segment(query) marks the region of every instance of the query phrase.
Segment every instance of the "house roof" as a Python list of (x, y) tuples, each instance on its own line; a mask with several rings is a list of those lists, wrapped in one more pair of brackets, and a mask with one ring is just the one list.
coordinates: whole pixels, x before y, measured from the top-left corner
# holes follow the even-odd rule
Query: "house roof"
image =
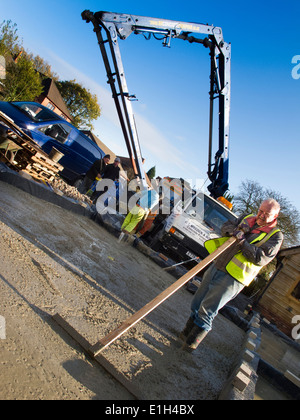
[(131, 169), (133, 170), (132, 163), (131, 164), (131, 159), (128, 157), (117, 156), (120, 158), (122, 165), (126, 170)]
[(282, 258), (284, 257), (293, 255), (298, 254), (300, 253), (300, 245), (298, 246), (296, 246), (288, 248), (281, 249), (277, 255), (277, 258)]
[[(132, 173), (132, 179), (134, 179), (135, 178), (131, 160), (129, 157), (127, 157), (117, 156), (120, 158), (121, 162), (122, 165), (125, 170), (128, 171), (130, 170)], [(145, 173), (145, 178), (148, 185), (150, 187), (152, 186), (151, 181), (148, 176), (146, 172)]]
[(45, 78), (42, 80), (43, 90), (43, 91), (39, 98), (43, 97), (44, 98), (48, 98), (57, 108), (71, 120), (72, 120), (72, 117), (54, 81), (50, 78)]

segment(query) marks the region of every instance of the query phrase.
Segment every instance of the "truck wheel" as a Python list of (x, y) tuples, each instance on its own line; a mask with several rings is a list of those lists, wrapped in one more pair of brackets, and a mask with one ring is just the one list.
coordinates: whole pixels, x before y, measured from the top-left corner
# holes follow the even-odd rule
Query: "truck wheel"
[(156, 252), (160, 252), (162, 249), (162, 245), (160, 241), (155, 239), (150, 242), (150, 245), (149, 245), (152, 250)]
[(162, 243), (160, 240), (162, 238), (163, 234), (162, 232), (158, 232), (151, 240), (149, 244), (150, 248), (157, 252), (160, 252), (162, 249), (163, 248)]

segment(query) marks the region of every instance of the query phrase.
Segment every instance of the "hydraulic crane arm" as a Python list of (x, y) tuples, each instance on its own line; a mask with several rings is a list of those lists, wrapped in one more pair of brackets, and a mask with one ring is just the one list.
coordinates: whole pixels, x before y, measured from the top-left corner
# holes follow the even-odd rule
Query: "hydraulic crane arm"
[[(210, 50), (211, 67), (210, 84), (210, 107), (208, 176), (211, 182), (208, 188), (212, 196), (216, 198), (222, 195), (228, 188), (228, 156), (230, 101), (230, 71), (231, 45), (224, 42), (221, 28), (203, 24), (184, 22), (108, 12), (101, 12), (93, 13), (87, 10), (82, 13), (82, 17), (87, 23), (92, 22), (96, 33), (112, 92), (129, 155), (136, 175), (141, 179), (144, 186), (146, 186), (146, 181), (142, 163), (142, 158), (138, 135), (131, 103), (134, 97), (129, 94), (127, 85), (118, 42), (118, 38), (125, 40), (133, 33), (156, 37), (158, 34), (163, 41), (163, 46), (169, 46), (173, 38), (185, 40), (191, 43), (199, 43)], [(214, 103), (215, 99), (219, 99), (219, 148), (212, 162), (213, 125)], [(193, 35), (206, 35), (204, 39), (197, 38)]]

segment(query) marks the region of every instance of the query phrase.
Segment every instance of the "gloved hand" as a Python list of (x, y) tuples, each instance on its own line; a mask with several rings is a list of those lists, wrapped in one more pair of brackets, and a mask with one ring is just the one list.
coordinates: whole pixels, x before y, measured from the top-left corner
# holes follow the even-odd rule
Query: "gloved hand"
[(237, 229), (233, 232), (233, 236), (240, 242), (244, 240), (245, 239), (245, 235), (244, 232), (238, 229)]
[(239, 224), (238, 229), (244, 233), (246, 234), (250, 232), (251, 230), (251, 229), (247, 221), (245, 220), (243, 221), (241, 221), (243, 222)]

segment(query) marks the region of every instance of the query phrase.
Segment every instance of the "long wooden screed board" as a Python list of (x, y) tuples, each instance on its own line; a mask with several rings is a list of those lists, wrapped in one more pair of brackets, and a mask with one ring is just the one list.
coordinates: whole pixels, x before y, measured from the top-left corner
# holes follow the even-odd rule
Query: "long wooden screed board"
[[(141, 391), (131, 383), (129, 379), (127, 379), (125, 375), (118, 371), (105, 357), (101, 355), (95, 356), (91, 355), (97, 363), (98, 363), (123, 386), (127, 389), (127, 390), (135, 399), (142, 400), (146, 399), (141, 393)], [(58, 313), (51, 318), (58, 323), (57, 324), (75, 340), (82, 348), (88, 355), (91, 344), (80, 334), (66, 321)]]
[(229, 248), (232, 244), (236, 242), (236, 238), (232, 237), (220, 247), (206, 258), (203, 260), (192, 269), (154, 299), (133, 315), (130, 317), (116, 329), (103, 338), (97, 343), (91, 347), (90, 352), (95, 356), (97, 355), (136, 324), (177, 291), (184, 285), (212, 262), (216, 258)]
[(207, 267), (210, 263), (236, 242), (236, 239), (232, 237), (219, 248), (202, 261), (168, 288), (140, 310), (130, 317), (116, 329), (103, 338), (93, 346), (82, 336), (66, 321), (58, 314), (54, 315), (53, 318), (74, 340), (78, 342), (83, 349), (91, 356), (108, 372), (132, 394), (136, 399), (143, 399), (143, 398), (139, 390), (121, 373), (103, 356), (99, 354), (117, 339), (140, 321), (194, 277), (202, 270)]

